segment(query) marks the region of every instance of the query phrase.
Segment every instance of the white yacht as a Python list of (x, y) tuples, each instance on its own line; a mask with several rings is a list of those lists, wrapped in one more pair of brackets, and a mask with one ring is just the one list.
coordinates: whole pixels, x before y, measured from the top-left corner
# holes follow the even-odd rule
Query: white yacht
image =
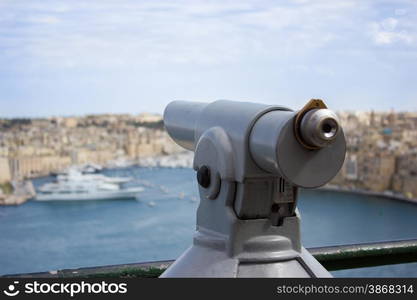
[(62, 174), (57, 176), (57, 180), (61, 182), (81, 182), (79, 181), (86, 182), (84, 181), (101, 182), (119, 184), (125, 183), (130, 181), (133, 179), (130, 177), (111, 177), (100, 174), (84, 174), (74, 169), (70, 169), (66, 174)]
[(136, 187), (122, 188), (120, 184), (131, 180), (130, 178), (118, 177), (108, 177), (103, 175), (83, 174), (72, 170), (68, 175), (58, 177), (56, 182), (47, 183), (38, 188), (38, 191), (35, 200), (40, 201), (60, 201), (91, 200), (122, 199), (132, 199), (137, 198), (139, 193), (144, 189), (141, 187)]

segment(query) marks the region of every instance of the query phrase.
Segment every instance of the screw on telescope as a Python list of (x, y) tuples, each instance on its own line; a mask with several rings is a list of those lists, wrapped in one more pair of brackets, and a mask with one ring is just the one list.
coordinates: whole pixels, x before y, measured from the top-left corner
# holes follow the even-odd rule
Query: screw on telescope
[(204, 165), (198, 169), (197, 174), (197, 180), (200, 185), (204, 188), (208, 188), (210, 185), (210, 169), (206, 166)]

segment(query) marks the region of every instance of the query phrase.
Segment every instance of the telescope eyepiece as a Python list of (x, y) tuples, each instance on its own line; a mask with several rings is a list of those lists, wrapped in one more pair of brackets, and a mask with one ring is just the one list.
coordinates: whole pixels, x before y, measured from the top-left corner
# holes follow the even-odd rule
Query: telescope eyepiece
[(340, 131), (340, 124), (338, 118), (335, 113), (328, 109), (312, 109), (305, 114), (302, 118), (300, 126), (300, 131), (301, 137), (306, 144), (310, 146), (318, 148), (322, 148), (327, 146), (331, 144), (337, 137)]

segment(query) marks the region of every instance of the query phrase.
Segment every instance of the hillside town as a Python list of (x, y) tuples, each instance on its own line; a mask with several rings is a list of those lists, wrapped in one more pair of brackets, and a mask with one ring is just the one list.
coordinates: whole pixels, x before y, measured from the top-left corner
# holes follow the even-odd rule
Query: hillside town
[(392, 111), (387, 113), (365, 112), (343, 112), (339, 114), (345, 133), (347, 145), (347, 152), (344, 166), (332, 183), (344, 188), (362, 190), (388, 194), (392, 193), (400, 194), (409, 199), (417, 199), (417, 113), (411, 112), (396, 113)]
[[(118, 115), (112, 114), (75, 117), (53, 117), (41, 119), (0, 119), (0, 200), (10, 193), (26, 179), (48, 175), (74, 165), (93, 163), (108, 167), (120, 167), (132, 165), (155, 165), (155, 157), (166, 162), (168, 157), (180, 157), (183, 150), (172, 141), (164, 129), (161, 115), (143, 113), (139, 115)], [(342, 169), (330, 185), (336, 188), (347, 190), (357, 190), (396, 194), (411, 199), (417, 199), (417, 112), (338, 112), (347, 141), (347, 153), (345, 163)], [(187, 159), (187, 163), (189, 167), (192, 159)], [(29, 188), (29, 194), (34, 192)], [(167, 166), (176, 166), (168, 163)]]

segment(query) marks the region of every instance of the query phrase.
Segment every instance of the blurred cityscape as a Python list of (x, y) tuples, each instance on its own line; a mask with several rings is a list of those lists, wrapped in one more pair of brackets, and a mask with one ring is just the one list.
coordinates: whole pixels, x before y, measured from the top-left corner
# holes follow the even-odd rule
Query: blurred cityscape
[[(186, 154), (187, 159), (180, 161), (183, 150), (172, 141), (164, 129), (161, 115), (152, 114), (124, 115), (107, 114), (78, 117), (53, 117), (42, 119), (0, 119), (0, 203), (27, 179), (51, 174), (72, 166), (93, 163), (108, 167), (120, 167), (132, 165), (162, 165), (165, 158), (165, 166), (191, 166), (191, 155)], [(366, 191), (396, 195), (410, 199), (417, 199), (417, 112), (338, 112), (347, 140), (347, 153), (344, 166), (336, 178), (329, 185), (335, 189)], [(177, 159), (174, 164), (172, 158)]]
[(410, 199), (417, 199), (417, 112), (404, 112), (396, 113), (392, 111), (387, 113), (365, 112), (342, 112), (338, 113), (345, 132), (347, 147), (347, 152), (344, 165), (338, 175), (333, 179), (332, 183), (344, 188), (377, 192), (389, 194), (396, 193)]

